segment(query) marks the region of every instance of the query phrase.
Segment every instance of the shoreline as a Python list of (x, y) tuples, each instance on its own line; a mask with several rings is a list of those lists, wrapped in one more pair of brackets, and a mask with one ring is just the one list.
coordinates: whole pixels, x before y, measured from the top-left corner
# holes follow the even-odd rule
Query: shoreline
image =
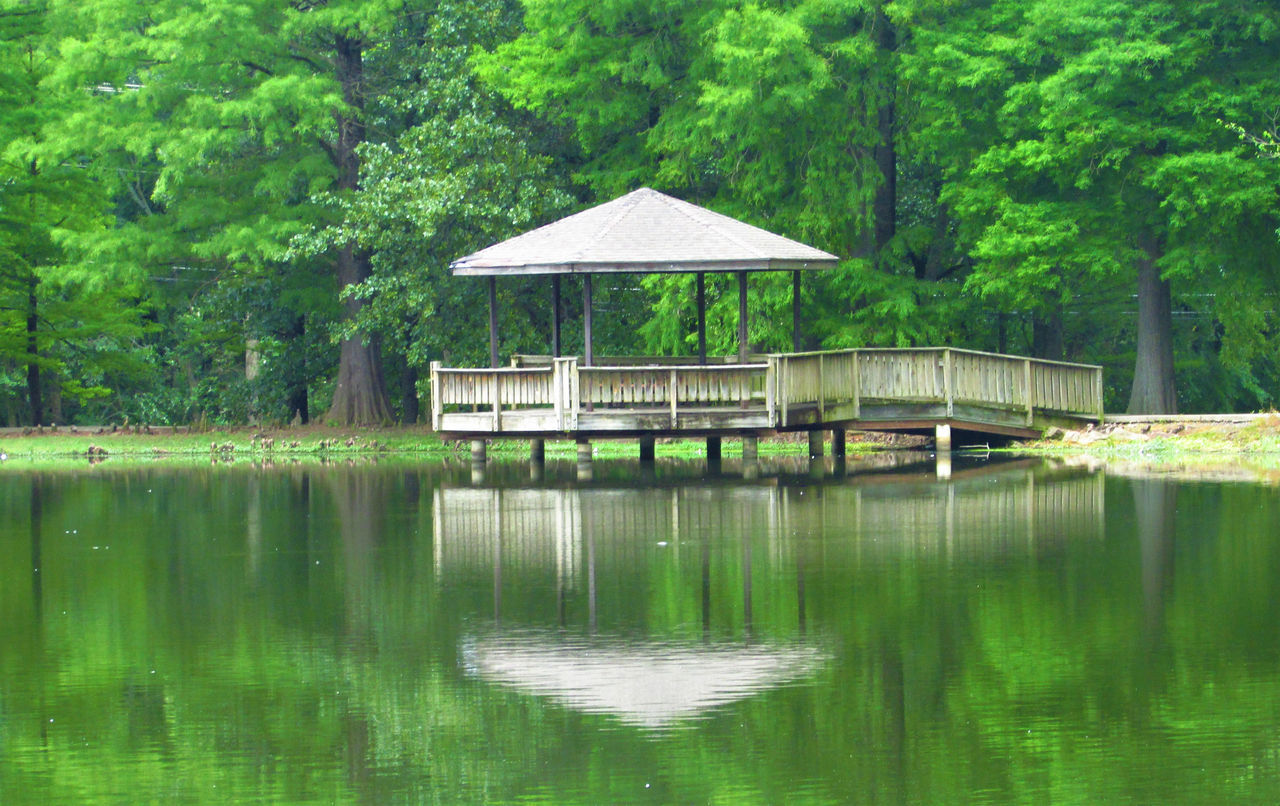
[[(74, 426), (0, 429), (0, 467), (16, 460), (90, 460), (151, 461), (166, 458), (244, 460), (373, 456), (429, 459), (462, 457), (469, 451), (467, 441), (443, 441), (426, 426), (334, 427), (319, 425), (277, 427), (235, 426), (208, 428), (140, 426)], [(1009, 443), (993, 452), (1054, 457), (1080, 456), (1115, 462), (1226, 464), (1244, 462), (1262, 468), (1280, 468), (1280, 413), (1243, 415), (1109, 416), (1103, 424), (1080, 430), (1050, 429), (1041, 440)], [(871, 432), (849, 431), (849, 453), (860, 454), (924, 447), (928, 440)], [(803, 433), (760, 438), (761, 455), (801, 455), (808, 447)], [(658, 455), (694, 458), (704, 453), (704, 443), (695, 437), (658, 440)], [(634, 440), (595, 441), (598, 458), (627, 458), (635, 455)], [(495, 458), (519, 458), (528, 455), (528, 440), (497, 440), (489, 448)], [(573, 457), (577, 448), (572, 440), (549, 440), (546, 445), (547, 457)], [(738, 454), (737, 439), (725, 438), (725, 456)]]

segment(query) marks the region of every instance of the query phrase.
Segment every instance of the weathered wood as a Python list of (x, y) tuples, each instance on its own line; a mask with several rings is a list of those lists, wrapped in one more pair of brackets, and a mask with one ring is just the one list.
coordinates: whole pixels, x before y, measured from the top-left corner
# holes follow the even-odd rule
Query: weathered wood
[(707, 364), (706, 329), (706, 305), (705, 276), (704, 272), (698, 272), (696, 276), (697, 337), (698, 345), (698, 364)]
[(562, 316), (561, 291), (561, 278), (558, 274), (552, 277), (552, 315), (551, 319), (552, 331), (551, 347), (552, 351), (552, 356), (557, 357), (561, 356), (562, 346), (561, 328)]
[(798, 353), (801, 349), (801, 274), (798, 270), (792, 273), (792, 350)]
[(583, 274), (583, 316), (584, 338), (584, 366), (593, 366), (593, 359), (592, 316), (593, 302), (592, 276), (588, 274)]
[(497, 308), (496, 277), (490, 276), (488, 280), (488, 320), (491, 367), (499, 367), (499, 357), (497, 323)]
[[(586, 367), (573, 357), (550, 359), (550, 365), (523, 366), (525, 357), (513, 357), (513, 367), (493, 369), (447, 369), (432, 363), (432, 425), (448, 433), (536, 434), (540, 431), (622, 433), (711, 431), (748, 428), (765, 430), (916, 422), (931, 418), (969, 430), (1028, 431), (1054, 419), (1093, 420), (1101, 413), (1101, 368), (944, 348), (821, 351), (769, 355), (762, 364), (664, 364), (641, 358), (647, 365)], [(487, 421), (473, 415), (487, 409)]]

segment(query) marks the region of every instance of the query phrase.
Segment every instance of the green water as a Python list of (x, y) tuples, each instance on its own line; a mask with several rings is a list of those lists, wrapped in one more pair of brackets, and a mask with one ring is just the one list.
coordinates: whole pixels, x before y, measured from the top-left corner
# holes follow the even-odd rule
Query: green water
[(712, 475), (699, 463), (600, 463), (581, 481), (572, 465), (550, 463), (536, 481), (524, 463), (496, 464), (480, 475), (465, 465), (158, 468), (101, 465), (76, 472), (27, 472), (11, 461), (0, 472), (0, 803), (1215, 803), (1280, 802), (1280, 490), (1264, 485), (1113, 476), (1034, 461), (956, 465), (945, 479), (928, 463), (874, 472), (860, 459), (836, 476), (779, 461), (744, 475), (731, 461)]

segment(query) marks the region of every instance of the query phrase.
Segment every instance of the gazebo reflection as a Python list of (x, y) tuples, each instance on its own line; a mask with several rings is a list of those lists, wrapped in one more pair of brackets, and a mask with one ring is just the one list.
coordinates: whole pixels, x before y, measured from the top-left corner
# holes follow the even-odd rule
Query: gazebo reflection
[(510, 633), (493, 632), (472, 638), (462, 648), (463, 663), (468, 672), (489, 682), (552, 699), (563, 706), (587, 713), (612, 715), (624, 723), (649, 729), (666, 729), (757, 693), (811, 677), (821, 669), (828, 656), (816, 646), (803, 644), (748, 645), (723, 643), (704, 644), (592, 637), (584, 638), (551, 631), (517, 631)]
[[(1049, 550), (1069, 540), (1100, 540), (1103, 536), (1104, 487), (1102, 474), (1072, 469), (1046, 471), (1043, 463), (1028, 461), (954, 470), (947, 479), (930, 472), (895, 472), (816, 479), (806, 474), (776, 474), (766, 464), (758, 481), (750, 484), (660, 474), (644, 483), (607, 480), (580, 485), (555, 478), (501, 486), (441, 487), (434, 492), (434, 567), (441, 584), (475, 592), (492, 586), (492, 622), (463, 639), (465, 669), (481, 678), (588, 712), (612, 714), (625, 723), (660, 729), (718, 706), (816, 674), (826, 659), (822, 630), (812, 627), (814, 579), (865, 563), (882, 564), (928, 555), (943, 562), (1003, 562)], [(674, 597), (683, 604), (676, 630), (653, 629), (645, 608)]]

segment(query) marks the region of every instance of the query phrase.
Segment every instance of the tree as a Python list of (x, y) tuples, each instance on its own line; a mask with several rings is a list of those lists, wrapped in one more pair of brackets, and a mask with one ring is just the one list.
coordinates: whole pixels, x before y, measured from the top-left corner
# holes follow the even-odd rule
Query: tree
[[(1280, 90), (1270, 56), (1280, 31), (1275, 8), (1268, 3), (1107, 3), (1079, 0), (1068, 4), (1001, 2), (971, 3), (929, 19), (922, 10), (912, 54), (907, 60), (910, 78), (927, 91), (925, 132), (946, 167), (945, 201), (958, 211), (976, 267), (967, 287), (986, 298), (1052, 308), (1092, 285), (1123, 277), (1137, 293), (1136, 349), (1130, 412), (1176, 412), (1172, 315), (1174, 281), (1218, 295), (1213, 306), (1223, 327), (1223, 350), (1241, 369), (1258, 354), (1256, 335), (1234, 325), (1243, 320), (1238, 306), (1256, 306), (1260, 288), (1274, 287), (1275, 248), (1257, 242), (1257, 234), (1274, 228), (1274, 175), (1224, 131), (1215, 119), (1256, 115), (1280, 102)], [(1255, 293), (1241, 296), (1233, 290), (1252, 287)]]
[(109, 394), (103, 375), (131, 363), (127, 345), (142, 333), (142, 306), (131, 276), (81, 260), (80, 243), (101, 236), (109, 224), (110, 197), (77, 162), (49, 153), (46, 131), (52, 122), (73, 113), (83, 101), (83, 93), (70, 95), (46, 94), (39, 85), (53, 68), (57, 57), (53, 47), (49, 11), (45, 3), (0, 2), (0, 150), (0, 356), (23, 370), (27, 413), (31, 425), (61, 420), (63, 393), (82, 400)]
[[(109, 247), (117, 258), (130, 254), (155, 270), (188, 264), (205, 265), (231, 279), (283, 268), (291, 238), (331, 221), (315, 198), (322, 190), (349, 196), (360, 186), (360, 145), (370, 138), (366, 108), (383, 88), (365, 69), (366, 57), (407, 14), (425, 12), (397, 0), (275, 3), (219, 0), (149, 4), (144, 7), (118, 0), (69, 3), (53, 0), (69, 28), (55, 82), (62, 89), (98, 87), (98, 102), (93, 109), (67, 118), (61, 135), (65, 145), (102, 155), (95, 161), (102, 174), (127, 174), (142, 214), (122, 225)], [(390, 420), (377, 335), (353, 334), (343, 339), (330, 419), (347, 424)], [(338, 243), (324, 256), (339, 291), (369, 277), (371, 256), (353, 243)], [(344, 317), (356, 319), (364, 303), (357, 295), (344, 297)]]
[[(480, 74), (517, 105), (571, 126), (587, 158), (576, 176), (604, 199), (647, 183), (734, 216), (851, 258), (836, 272), (811, 280), (807, 298), (809, 340), (835, 347), (872, 343), (906, 344), (938, 338), (955, 316), (953, 282), (966, 265), (952, 247), (952, 217), (939, 200), (941, 183), (929, 164), (912, 151), (903, 110), (912, 107), (898, 79), (899, 49), (910, 36), (897, 5), (868, 0), (750, 4), (658, 4), (611, 0), (603, 3), (529, 2), (524, 35), (477, 58)], [(645, 331), (650, 348), (680, 350), (687, 333), (689, 278), (654, 276), (644, 282), (659, 300)], [(790, 278), (766, 275), (753, 280), (753, 344), (777, 347), (790, 346)], [(732, 317), (718, 317), (714, 302), (709, 322), (711, 341), (732, 339)]]
[[(556, 134), (476, 85), (468, 59), (473, 48), (508, 39), (518, 28), (517, 6), (507, 0), (478, 3), (434, 2), (430, 14), (403, 17), (387, 42), (370, 54), (370, 65), (391, 84), (369, 109), (371, 119), (384, 131), (399, 133), (392, 139), (361, 145), (362, 177), (358, 192), (323, 195), (336, 223), (294, 241), (301, 255), (319, 254), (337, 244), (350, 243), (372, 256), (368, 278), (346, 289), (347, 296), (363, 303), (359, 315), (344, 324), (348, 334), (376, 333), (395, 346), (402, 391), (401, 416), (406, 422), (416, 420), (416, 379), (432, 358), (478, 359), (487, 353), (484, 286), (469, 278), (452, 278), (446, 270), (450, 261), (564, 212), (570, 201), (551, 168), (551, 158), (534, 154), (534, 145), (555, 147)], [(541, 352), (548, 324), (531, 325), (529, 304), (531, 280), (502, 283), (503, 333), (516, 349)]]

